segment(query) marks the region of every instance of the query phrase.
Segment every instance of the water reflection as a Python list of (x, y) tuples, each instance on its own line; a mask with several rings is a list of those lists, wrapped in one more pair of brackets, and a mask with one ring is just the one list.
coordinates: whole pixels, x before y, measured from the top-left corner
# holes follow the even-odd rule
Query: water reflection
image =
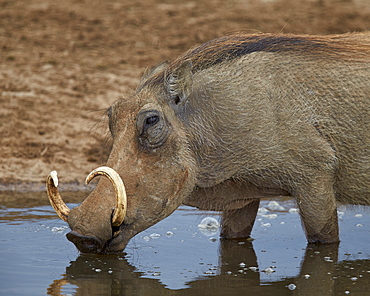
[[(67, 224), (56, 217), (44, 194), (41, 199), (34, 197), (32, 202), (25, 196), (15, 193), (7, 198), (0, 197), (0, 249), (1, 253), (0, 260), (0, 295), (42, 295), (47, 291), (48, 295), (249, 295), (347, 295), (367, 295), (370, 288), (370, 266), (369, 233), (370, 215), (364, 210), (353, 212), (341, 210), (340, 217), (341, 237), (342, 241), (341, 245), (306, 246), (298, 215), (288, 210), (295, 205), (290, 200), (279, 203), (285, 209), (262, 211), (255, 224), (254, 242), (243, 240), (218, 240), (218, 234), (214, 234), (213, 239), (203, 235), (197, 226), (206, 215), (211, 217), (212, 213), (199, 212), (190, 207), (182, 207), (170, 217), (139, 235), (133, 241), (125, 253), (109, 256), (78, 255), (73, 245), (68, 242), (63, 235), (68, 231)], [(263, 202), (262, 207), (268, 208), (269, 201)], [(71, 200), (74, 204), (79, 201)]]
[(261, 284), (260, 277), (261, 270), (258, 270), (257, 257), (251, 241), (221, 240), (219, 253), (220, 267), (216, 274), (211, 276), (201, 276), (187, 283), (190, 289), (173, 290), (167, 289), (159, 280), (144, 278), (142, 273), (137, 271), (123, 256), (101, 256), (81, 255), (66, 268), (66, 274), (61, 278), (54, 281), (48, 288), (48, 295), (64, 295), (63, 286), (67, 284), (75, 285), (74, 295), (219, 295), (250, 295), (254, 293), (258, 295), (320, 295), (320, 296), (345, 294), (349, 290), (351, 295), (366, 295), (370, 282), (370, 260), (344, 261), (337, 263), (338, 253), (338, 245), (308, 245), (301, 266), (300, 272), (297, 277), (284, 279), (266, 284)]

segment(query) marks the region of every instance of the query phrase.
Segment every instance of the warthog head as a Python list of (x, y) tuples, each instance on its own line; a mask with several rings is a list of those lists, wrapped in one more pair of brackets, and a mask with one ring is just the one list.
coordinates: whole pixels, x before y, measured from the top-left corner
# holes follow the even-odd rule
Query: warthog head
[(47, 180), (47, 185), (49, 198), (54, 208), (60, 217), (68, 223), (72, 231), (67, 234), (67, 238), (74, 243), (79, 250), (84, 253), (113, 253), (122, 251), (133, 236), (168, 216), (181, 204), (183, 200), (194, 189), (195, 179), (195, 171), (194, 158), (191, 154), (183, 126), (176, 116), (174, 111), (165, 100), (157, 98), (167, 97), (171, 100), (171, 89), (176, 78), (173, 73), (167, 78), (172, 84), (155, 88), (146, 87), (130, 97), (119, 100), (108, 109), (109, 125), (113, 140), (113, 147), (106, 166), (91, 172), (87, 178), (87, 182), (98, 175), (103, 175), (94, 191), (85, 199), (81, 205), (71, 210), (65, 205), (57, 190), (58, 180), (55, 172), (51, 173)]

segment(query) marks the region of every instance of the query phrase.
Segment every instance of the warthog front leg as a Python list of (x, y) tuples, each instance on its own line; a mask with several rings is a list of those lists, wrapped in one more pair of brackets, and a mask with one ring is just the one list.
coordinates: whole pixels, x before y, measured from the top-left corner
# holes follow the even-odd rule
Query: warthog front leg
[(253, 199), (246, 205), (242, 208), (229, 210), (224, 210), (222, 216), (222, 226), (221, 237), (226, 238), (249, 238), (255, 221), (260, 202), (260, 199)]

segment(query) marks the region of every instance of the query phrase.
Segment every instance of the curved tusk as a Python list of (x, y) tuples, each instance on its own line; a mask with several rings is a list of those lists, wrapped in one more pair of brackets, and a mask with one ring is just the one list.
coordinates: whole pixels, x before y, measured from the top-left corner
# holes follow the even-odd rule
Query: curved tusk
[(122, 224), (126, 214), (127, 204), (127, 198), (125, 188), (122, 180), (119, 175), (116, 171), (109, 167), (104, 166), (96, 169), (91, 172), (87, 177), (85, 181), (87, 185), (92, 179), (98, 175), (102, 175), (108, 178), (111, 182), (115, 190), (116, 198), (116, 205), (112, 217), (112, 226), (119, 226)]
[(61, 219), (67, 222), (70, 210), (67, 206), (63, 201), (60, 195), (57, 187), (58, 185), (58, 180), (57, 173), (56, 171), (52, 171), (48, 176), (47, 178), (46, 185), (48, 197), (51, 204), (55, 211)]

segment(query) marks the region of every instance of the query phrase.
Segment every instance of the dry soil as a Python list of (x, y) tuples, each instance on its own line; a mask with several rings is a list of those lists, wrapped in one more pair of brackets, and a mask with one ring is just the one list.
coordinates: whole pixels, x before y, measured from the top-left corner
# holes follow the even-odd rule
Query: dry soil
[(257, 32), (313, 34), (331, 34), (370, 30), (370, 3), (366, 0), (216, 0), (196, 1), (124, 0), (120, 1), (78, 0), (0, 0), (0, 190), (40, 188), (50, 170), (57, 170), (62, 183), (76, 185), (82, 183), (87, 173), (104, 162), (109, 152), (109, 141), (105, 111), (112, 103), (135, 88), (142, 73), (145, 69), (165, 60), (172, 58), (195, 45), (223, 35), (239, 32)]

